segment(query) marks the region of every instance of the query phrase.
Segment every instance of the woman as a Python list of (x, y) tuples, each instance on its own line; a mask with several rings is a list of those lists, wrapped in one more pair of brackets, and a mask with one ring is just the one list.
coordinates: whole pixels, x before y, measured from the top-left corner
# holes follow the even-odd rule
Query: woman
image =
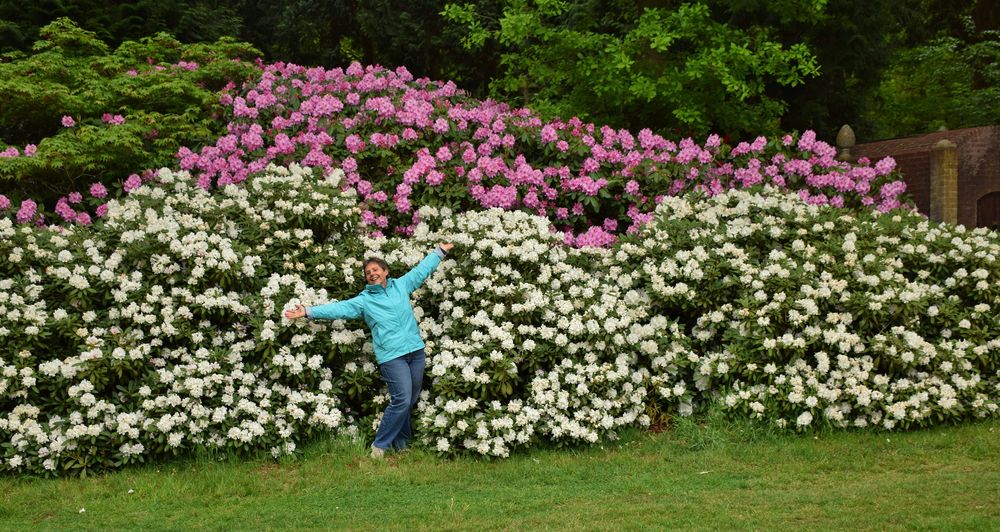
[(382, 458), (387, 450), (404, 448), (412, 438), (411, 413), (419, 398), (425, 364), (425, 345), (421, 337), (409, 297), (436, 268), (453, 247), (452, 243), (442, 243), (416, 266), (399, 279), (389, 278), (388, 264), (380, 258), (368, 258), (363, 265), (364, 276), (368, 284), (360, 294), (351, 299), (312, 307), (297, 305), (283, 314), (288, 319), (306, 318), (316, 320), (330, 320), (363, 318), (372, 332), (374, 351), (383, 380), (387, 384), (391, 398), (383, 416), (371, 448), (371, 458)]

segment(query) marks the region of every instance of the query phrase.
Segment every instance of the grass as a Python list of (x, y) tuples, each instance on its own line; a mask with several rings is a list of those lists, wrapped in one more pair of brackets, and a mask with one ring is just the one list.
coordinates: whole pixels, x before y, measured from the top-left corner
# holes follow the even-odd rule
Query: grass
[(1000, 529), (1000, 424), (999, 420), (900, 434), (864, 432), (832, 433), (817, 437), (777, 434), (748, 424), (707, 417), (699, 421), (683, 420), (662, 434), (634, 432), (613, 443), (579, 450), (534, 450), (503, 461), (440, 458), (418, 450), (377, 462), (368, 459), (361, 445), (337, 439), (308, 445), (301, 459), (279, 463), (263, 459), (219, 462), (201, 458), (136, 468), (87, 479), (0, 478), (0, 527), (5, 529), (52, 528), (97, 529), (426, 529), (707, 529)]

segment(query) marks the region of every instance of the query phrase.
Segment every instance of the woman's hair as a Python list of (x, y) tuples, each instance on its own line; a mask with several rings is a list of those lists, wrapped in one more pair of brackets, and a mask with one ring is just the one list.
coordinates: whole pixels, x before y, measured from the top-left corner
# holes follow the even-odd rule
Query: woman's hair
[(388, 264), (383, 259), (376, 257), (369, 257), (364, 261), (362, 269), (363, 274), (369, 264), (374, 263), (378, 265), (382, 269), (388, 271), (389, 269)]

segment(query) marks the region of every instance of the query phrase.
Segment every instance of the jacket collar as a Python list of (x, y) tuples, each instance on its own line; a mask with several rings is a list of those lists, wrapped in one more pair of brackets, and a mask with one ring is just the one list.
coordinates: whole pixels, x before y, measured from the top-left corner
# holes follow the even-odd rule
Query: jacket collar
[(384, 287), (380, 284), (366, 284), (364, 289), (366, 293), (374, 295), (381, 293), (385, 293), (390, 286), (394, 285), (395, 280), (396, 279), (392, 278), (387, 279), (386, 287)]

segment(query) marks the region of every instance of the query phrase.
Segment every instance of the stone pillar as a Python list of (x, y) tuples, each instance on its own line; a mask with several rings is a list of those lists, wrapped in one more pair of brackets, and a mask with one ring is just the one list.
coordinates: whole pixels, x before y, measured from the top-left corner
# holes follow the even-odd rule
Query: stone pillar
[(930, 170), (930, 219), (955, 224), (957, 220), (958, 208), (958, 160), (956, 144), (948, 140), (941, 140), (933, 146), (931, 151)]
[(845, 124), (840, 129), (836, 137), (836, 142), (838, 149), (838, 154), (836, 159), (840, 161), (849, 161), (853, 159), (850, 149), (855, 145), (856, 139), (855, 134), (850, 126)]

